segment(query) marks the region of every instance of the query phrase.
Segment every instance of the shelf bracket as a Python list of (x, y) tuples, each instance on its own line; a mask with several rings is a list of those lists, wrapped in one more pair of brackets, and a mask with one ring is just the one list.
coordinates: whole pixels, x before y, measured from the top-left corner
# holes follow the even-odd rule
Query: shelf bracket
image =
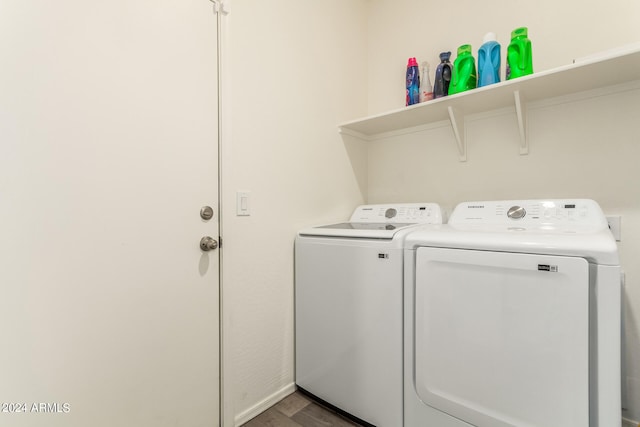
[(464, 115), (458, 110), (450, 106), (448, 108), (449, 117), (456, 142), (460, 162), (466, 162), (467, 158), (466, 148), (466, 141), (464, 133)]
[(526, 109), (526, 103), (523, 95), (518, 89), (514, 93), (515, 108), (517, 117), (520, 138), (519, 151), (520, 155), (527, 155), (529, 151), (529, 146), (527, 136)]
[(227, 6), (224, 2), (224, 0), (210, 0), (211, 3), (213, 3), (214, 9), (214, 13), (217, 14), (228, 15), (229, 13), (228, 9), (225, 7)]

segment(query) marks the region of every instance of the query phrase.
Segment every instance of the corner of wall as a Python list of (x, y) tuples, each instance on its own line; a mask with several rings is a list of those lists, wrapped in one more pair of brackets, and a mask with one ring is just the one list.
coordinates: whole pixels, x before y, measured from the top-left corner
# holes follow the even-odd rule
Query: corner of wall
[(257, 416), (277, 403), (292, 393), (296, 391), (296, 385), (292, 382), (254, 405), (236, 416), (234, 420), (234, 427), (240, 426)]

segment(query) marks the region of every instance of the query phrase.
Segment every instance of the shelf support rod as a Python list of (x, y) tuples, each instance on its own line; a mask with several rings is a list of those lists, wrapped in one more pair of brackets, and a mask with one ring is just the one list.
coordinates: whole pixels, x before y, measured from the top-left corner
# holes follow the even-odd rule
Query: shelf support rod
[(467, 158), (466, 148), (466, 141), (464, 133), (464, 115), (460, 113), (460, 111), (450, 106), (448, 108), (449, 117), (454, 135), (459, 156), (459, 160), (462, 162), (466, 162)]
[(523, 94), (517, 89), (514, 93), (515, 108), (517, 117), (520, 139), (519, 151), (520, 155), (527, 155), (529, 152), (529, 146), (527, 136), (526, 109), (526, 103)]

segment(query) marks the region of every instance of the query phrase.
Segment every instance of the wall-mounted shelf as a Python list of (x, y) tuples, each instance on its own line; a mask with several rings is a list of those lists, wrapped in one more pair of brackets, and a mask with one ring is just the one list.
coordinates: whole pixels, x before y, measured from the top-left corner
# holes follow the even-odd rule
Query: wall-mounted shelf
[(515, 107), (520, 136), (519, 146), (520, 154), (528, 154), (528, 145), (526, 127), (526, 103), (585, 91), (640, 80), (640, 48), (635, 47), (607, 56), (586, 60), (569, 65), (465, 92), (361, 119), (342, 123), (339, 127), (341, 133), (351, 135), (364, 140), (370, 140), (387, 133), (446, 120), (451, 123), (461, 161), (466, 161), (466, 142), (464, 136), (464, 116), (511, 106)]

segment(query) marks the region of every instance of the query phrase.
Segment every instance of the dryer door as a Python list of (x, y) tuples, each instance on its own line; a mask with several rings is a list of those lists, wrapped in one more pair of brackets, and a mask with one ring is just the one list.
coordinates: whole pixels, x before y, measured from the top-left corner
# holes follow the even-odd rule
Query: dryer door
[(436, 248), (418, 248), (416, 261), (415, 304), (415, 388), (422, 402), (476, 426), (583, 427), (589, 425), (588, 355), (589, 347), (589, 289), (588, 262), (583, 258)]

